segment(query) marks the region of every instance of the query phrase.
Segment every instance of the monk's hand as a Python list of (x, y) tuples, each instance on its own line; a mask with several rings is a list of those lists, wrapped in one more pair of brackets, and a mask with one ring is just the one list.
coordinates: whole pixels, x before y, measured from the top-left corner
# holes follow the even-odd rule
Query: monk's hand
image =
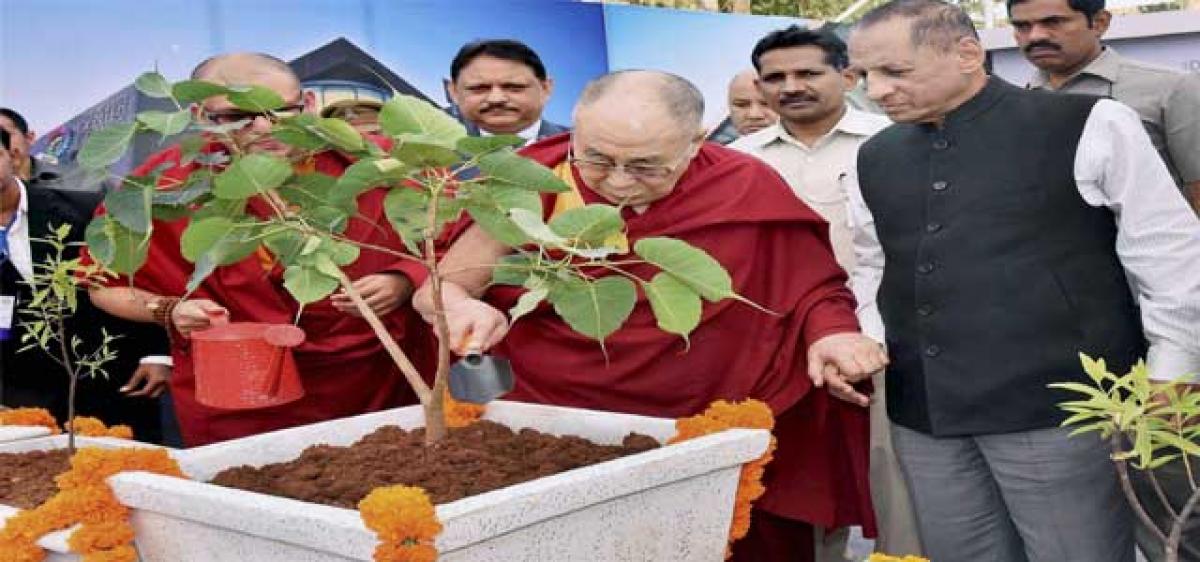
[(228, 322), (229, 314), (228, 310), (222, 306), (210, 300), (204, 299), (190, 299), (179, 302), (172, 311), (171, 318), (174, 328), (186, 337), (193, 331), (206, 329), (216, 324)]
[[(391, 313), (408, 301), (413, 291), (413, 286), (408, 277), (402, 274), (393, 272), (388, 272), (364, 276), (352, 282), (353, 287), (376, 315), (381, 316)], [(340, 311), (354, 316), (361, 317), (361, 311), (357, 308), (349, 295), (344, 288), (330, 297), (332, 305)]]
[(810, 345), (807, 355), (809, 375), (816, 387), (827, 387), (830, 393), (840, 399), (866, 407), (870, 401), (869, 397), (854, 389), (853, 384), (869, 378), (887, 365), (888, 360), (882, 345), (859, 333), (839, 333), (826, 336)]
[(507, 316), (501, 311), (478, 299), (468, 297), (448, 300), (445, 303), (445, 315), (451, 349), (459, 355), (465, 355), (468, 351), (477, 352), (486, 351), (500, 342), (507, 333), (509, 326)]

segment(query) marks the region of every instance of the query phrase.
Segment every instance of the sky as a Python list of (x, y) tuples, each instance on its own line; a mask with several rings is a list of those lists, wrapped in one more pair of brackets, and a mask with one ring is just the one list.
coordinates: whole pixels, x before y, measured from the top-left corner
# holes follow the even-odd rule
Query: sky
[(450, 61), (462, 43), (481, 38), (515, 38), (526, 42), (539, 53), (556, 83), (556, 91), (547, 108), (546, 117), (559, 122), (569, 122), (570, 106), (585, 82), (607, 70), (602, 5), (546, 0), (104, 0), (2, 0), (0, 10), (0, 106), (12, 107), (27, 117), (38, 132), (46, 132), (132, 82), (142, 72), (156, 68), (171, 80), (183, 79), (196, 63), (216, 53), (234, 50), (262, 51), (290, 60), (341, 36), (352, 41), (433, 99), (443, 101), (441, 80), (448, 75)]

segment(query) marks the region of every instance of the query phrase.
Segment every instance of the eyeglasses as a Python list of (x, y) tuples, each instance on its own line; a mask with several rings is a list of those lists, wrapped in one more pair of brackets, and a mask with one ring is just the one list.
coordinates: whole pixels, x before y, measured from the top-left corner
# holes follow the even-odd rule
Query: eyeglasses
[(244, 121), (248, 124), (261, 116), (269, 120), (289, 118), (300, 114), (304, 108), (304, 104), (292, 104), (275, 110), (262, 112), (255, 112), (239, 110), (233, 110), (214, 112), (203, 110), (204, 117), (217, 125), (225, 125)]
[(672, 175), (683, 165), (687, 163), (694, 143), (689, 143), (672, 164), (666, 165), (636, 164), (617, 164), (613, 162), (583, 159), (574, 157), (572, 144), (568, 145), (567, 159), (572, 164), (582, 173), (599, 177), (606, 177), (611, 175), (615, 172), (620, 172), (634, 179), (646, 182), (655, 182), (664, 180)]

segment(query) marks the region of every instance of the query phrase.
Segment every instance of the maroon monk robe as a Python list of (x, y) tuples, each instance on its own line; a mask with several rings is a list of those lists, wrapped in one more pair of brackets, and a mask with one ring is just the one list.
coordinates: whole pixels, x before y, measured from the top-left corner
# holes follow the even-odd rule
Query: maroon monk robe
[[(305, 306), (298, 325), (307, 333), (307, 341), (293, 351), (306, 396), (300, 400), (275, 407), (251, 410), (221, 410), (197, 403), (192, 358), (187, 340), (175, 334), (172, 345), (174, 368), (170, 386), (185, 445), (194, 446), (415, 403), (415, 396), (365, 320), (338, 311), (325, 299)], [(256, 254), (232, 265), (217, 268), (189, 298), (209, 299), (229, 309), (231, 322), (293, 323), (300, 307), (283, 286), (283, 267), (263, 260), (270, 254)], [(174, 222), (155, 221), (147, 262), (133, 277), (133, 286), (161, 295), (182, 296), (194, 266), (180, 254), (179, 241), (189, 221), (185, 218)], [(354, 240), (401, 251), (405, 248), (385, 217), (382, 204), (386, 191), (377, 188), (358, 196), (360, 215), (350, 220), (345, 235)], [(432, 373), (433, 337), (424, 323), (407, 304), (382, 319), (422, 373)], [(352, 280), (379, 272), (398, 272), (407, 276), (419, 287), (428, 273), (418, 262), (363, 248), (358, 261), (343, 269)], [(198, 167), (195, 163), (181, 166), (178, 146), (152, 156), (132, 174), (144, 175), (168, 162), (172, 166), (160, 176), (159, 187), (179, 182)], [(352, 161), (338, 152), (324, 152), (313, 158), (314, 171), (338, 177)], [(260, 216), (268, 216), (264, 201), (251, 201), (249, 211)], [(130, 280), (121, 277), (110, 286), (127, 286)]]
[[(869, 430), (867, 410), (832, 397), (825, 389), (814, 389), (807, 374), (806, 351), (811, 343), (829, 334), (858, 331), (854, 299), (846, 286), (847, 276), (834, 260), (824, 220), (802, 203), (772, 169), (750, 156), (706, 143), (670, 195), (651, 204), (643, 215), (624, 209), (630, 247), (642, 237), (671, 236), (706, 250), (730, 272), (737, 293), (779, 314), (773, 316), (732, 300), (705, 304), (701, 324), (691, 335), (690, 351), (681, 338), (659, 331), (646, 296), (642, 293), (628, 323), (606, 339), (607, 359), (597, 342), (572, 331), (546, 304), (516, 322), (496, 352), (511, 359), (518, 382), (508, 399), (673, 418), (697, 414), (714, 400), (756, 398), (769, 403), (777, 417), (778, 449), (765, 477), (766, 493), (755, 506), (784, 518), (830, 527), (859, 524), (875, 532), (867, 479)], [(523, 154), (552, 168), (565, 160), (569, 138), (565, 135), (544, 140), (523, 150)], [(522, 288), (495, 285), (486, 297), (503, 310), (514, 304)], [(605, 202), (575, 174), (575, 181), (586, 203)], [(652, 265), (625, 268), (646, 281), (659, 271)], [(546, 201), (547, 212), (554, 207), (552, 195)]]

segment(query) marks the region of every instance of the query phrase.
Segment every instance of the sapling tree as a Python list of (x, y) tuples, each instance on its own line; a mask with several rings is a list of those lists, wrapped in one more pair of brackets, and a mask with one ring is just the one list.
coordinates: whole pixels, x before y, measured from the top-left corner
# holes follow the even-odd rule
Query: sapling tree
[[(156, 221), (190, 220), (180, 240), (181, 254), (196, 266), (186, 288), (193, 292), (216, 267), (239, 262), (264, 246), (284, 268), (284, 287), (302, 305), (321, 300), (340, 288), (348, 294), (414, 390), (425, 411), (427, 441), (434, 442), (446, 435), (443, 411), (451, 353), (443, 311), (439, 242), (465, 214), (497, 240), (516, 249), (498, 263), (478, 265), (494, 268), (493, 282), (528, 289), (509, 313), (514, 321), (546, 302), (575, 330), (602, 343), (630, 317), (640, 289), (646, 295), (661, 329), (685, 337), (700, 323), (702, 302), (733, 298), (749, 303), (734, 292), (729, 274), (709, 254), (678, 239), (646, 238), (624, 248), (624, 222), (617, 207), (595, 204), (575, 208), (544, 221), (542, 194), (568, 191), (570, 187), (546, 168), (513, 152), (524, 141), (516, 136), (474, 137), (442, 110), (414, 97), (395, 95), (380, 110), (380, 125), (387, 142), (366, 138), (343, 121), (306, 114), (284, 115), (274, 112), (286, 104), (278, 94), (259, 86), (225, 86), (191, 79), (172, 84), (153, 71), (138, 78), (134, 85), (146, 95), (171, 100), (176, 112), (141, 112), (135, 122), (114, 124), (93, 134), (79, 155), (81, 165), (101, 171), (121, 157), (136, 134), (147, 131), (166, 136), (181, 134), (182, 162), (200, 164), (186, 179), (164, 181), (158, 169), (144, 177), (125, 177), (105, 198), (107, 213), (91, 223), (86, 236), (92, 256), (116, 272), (133, 276), (143, 264)], [(439, 344), (437, 369), (429, 385), (358, 293), (342, 268), (354, 263), (363, 248), (421, 262), (429, 272)], [(213, 125), (194, 120), (186, 106), (219, 95), (242, 110), (264, 114), (273, 121), (272, 137), (294, 148), (290, 159), (243, 150), (232, 133), (247, 122)], [(404, 249), (371, 246), (343, 235), (349, 220), (358, 215), (358, 197), (373, 189), (386, 189), (385, 212)], [(356, 159), (340, 177), (299, 170), (295, 163), (331, 149)], [(628, 272), (626, 265), (652, 263), (662, 271), (647, 280)], [(247, 202), (258, 197), (271, 207), (266, 215), (247, 212)]]
[(99, 342), (86, 342), (69, 328), (68, 323), (78, 310), (81, 287), (105, 281), (104, 267), (95, 263), (84, 264), (78, 257), (68, 258), (67, 253), (70, 248), (79, 244), (67, 242), (72, 226), (66, 223), (53, 229), (49, 238), (32, 240), (36, 243), (49, 245), (52, 251), (44, 261), (33, 264), (34, 272), (28, 283), (31, 288), (31, 299), (19, 309), (23, 331), (19, 352), (42, 351), (68, 375), (67, 421), (68, 449), (72, 455), (75, 451), (77, 385), (81, 377), (108, 376), (103, 366), (117, 357), (110, 345), (116, 338), (102, 329)]
[[(1186, 376), (1167, 384), (1151, 381), (1145, 362), (1139, 361), (1126, 375), (1116, 375), (1108, 371), (1105, 361), (1080, 354), (1083, 367), (1093, 384), (1073, 383), (1056, 383), (1049, 386), (1083, 395), (1084, 399), (1061, 402), (1058, 407), (1072, 414), (1063, 424), (1077, 426), (1072, 434), (1097, 432), (1109, 442), (1123, 492), (1138, 518), (1164, 546), (1166, 562), (1177, 562), (1185, 525), (1200, 507), (1200, 393), (1184, 382)], [(1191, 493), (1181, 506), (1173, 505), (1153, 471), (1171, 462), (1181, 462)], [(1131, 468), (1142, 472), (1154, 491), (1154, 498), (1141, 498), (1136, 494), (1131, 481)], [(1165, 528), (1158, 526), (1149, 516), (1144, 502), (1158, 502), (1172, 522)]]

